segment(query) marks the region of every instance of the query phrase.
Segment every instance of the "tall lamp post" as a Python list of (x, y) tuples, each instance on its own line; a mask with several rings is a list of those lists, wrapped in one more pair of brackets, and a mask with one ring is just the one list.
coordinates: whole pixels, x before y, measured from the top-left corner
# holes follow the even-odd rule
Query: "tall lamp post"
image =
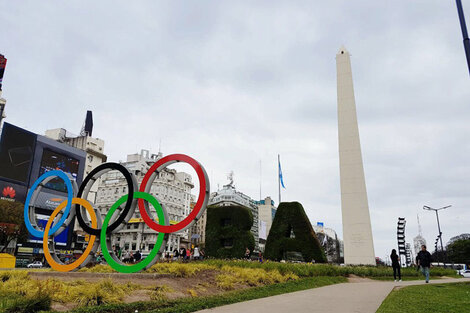
[[(447, 205), (449, 206), (442, 207), (437, 209), (429, 207), (430, 206), (423, 206), (423, 208), (424, 210), (435, 211), (436, 216), (437, 220), (439, 235), (438, 237), (440, 238), (441, 248), (442, 253), (444, 253), (442, 238), (442, 233), (440, 228), (440, 224), (439, 220), (438, 211), (451, 207), (451, 205)], [(445, 265), (445, 261), (444, 259), (444, 263)]]
[(470, 72), (470, 40), (468, 36), (465, 20), (463, 9), (462, 5), (461, 0), (456, 0), (456, 3), (462, 32), (464, 48), (465, 50), (467, 61), (469, 70)]

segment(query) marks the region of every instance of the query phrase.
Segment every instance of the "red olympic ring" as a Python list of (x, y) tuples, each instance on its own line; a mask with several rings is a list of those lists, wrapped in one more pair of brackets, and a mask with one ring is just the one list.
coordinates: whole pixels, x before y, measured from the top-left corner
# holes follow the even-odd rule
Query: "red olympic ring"
[(197, 203), (189, 215), (185, 219), (174, 225), (158, 225), (149, 215), (145, 208), (143, 199), (138, 199), (138, 205), (141, 216), (147, 225), (152, 229), (158, 232), (169, 233), (177, 232), (187, 226), (196, 218), (204, 203), (206, 190), (206, 180), (203, 169), (197, 161), (187, 155), (181, 154), (173, 154), (162, 158), (152, 165), (144, 177), (140, 186), (140, 191), (145, 193), (145, 188), (150, 178), (155, 171), (159, 172), (161, 166), (172, 161), (187, 163), (193, 167), (199, 177), (200, 189)]

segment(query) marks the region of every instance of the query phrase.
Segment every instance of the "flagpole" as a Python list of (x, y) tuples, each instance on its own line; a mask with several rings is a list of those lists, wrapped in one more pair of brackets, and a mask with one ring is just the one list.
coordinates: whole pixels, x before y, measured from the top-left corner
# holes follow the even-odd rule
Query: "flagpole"
[(259, 198), (261, 202), (262, 198), (262, 165), (261, 161), (262, 162), (260, 158), (260, 198)]
[(279, 202), (278, 206), (281, 202), (281, 192), (280, 175), (280, 156), (278, 153), (278, 192), (279, 198)]

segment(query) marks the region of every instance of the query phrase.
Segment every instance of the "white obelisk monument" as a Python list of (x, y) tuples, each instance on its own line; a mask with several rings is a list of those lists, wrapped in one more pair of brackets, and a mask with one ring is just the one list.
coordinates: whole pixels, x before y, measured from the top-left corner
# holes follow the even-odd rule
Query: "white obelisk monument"
[(339, 142), (340, 176), (342, 215), (344, 246), (344, 260), (345, 264), (357, 265), (361, 264), (376, 265), (371, 225), (365, 181), (359, 134), (354, 93), (350, 57), (349, 52), (342, 46), (336, 56), (337, 73), (338, 130)]

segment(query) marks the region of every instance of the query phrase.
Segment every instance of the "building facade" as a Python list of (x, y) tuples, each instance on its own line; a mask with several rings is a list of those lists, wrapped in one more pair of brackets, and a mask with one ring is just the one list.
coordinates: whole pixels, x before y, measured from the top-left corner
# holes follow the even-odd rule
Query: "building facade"
[[(206, 209), (197, 222), (194, 223), (189, 229), (189, 238), (192, 246), (196, 246), (203, 247), (205, 246), (205, 230), (207, 219), (207, 211)], [(195, 205), (195, 203), (194, 198), (190, 205), (191, 209), (193, 209)]]
[[(183, 220), (189, 213), (191, 208), (190, 204), (192, 199), (191, 191), (194, 187), (191, 175), (171, 169), (166, 169), (159, 173), (151, 187), (150, 194), (156, 197), (161, 205), (167, 210), (170, 221), (170, 224), (175, 224)], [(158, 233), (152, 229), (148, 227), (141, 217), (137, 208), (134, 215), (123, 229), (112, 236), (112, 242), (113, 246), (119, 246), (124, 253), (140, 251), (144, 256), (150, 252), (156, 242)], [(98, 185), (98, 189), (95, 203), (96, 207), (104, 217), (113, 203), (123, 196), (128, 194), (127, 183), (122, 174), (116, 171), (111, 171), (103, 175)], [(140, 154), (127, 155), (127, 161), (122, 163), (127, 169), (135, 175), (138, 183), (140, 185), (144, 176), (153, 164), (163, 156), (159, 153), (150, 155), (149, 151), (143, 149)], [(182, 232), (169, 234), (165, 250), (165, 252), (171, 253), (176, 248), (182, 246), (189, 247), (189, 230)]]
[[(86, 157), (84, 172), (84, 177), (86, 177), (94, 168), (107, 161), (107, 157), (104, 153), (104, 146), (105, 142), (101, 139), (92, 137), (93, 124), (91, 111), (88, 110), (84, 128), (79, 135), (75, 135), (65, 129), (61, 128), (46, 130), (45, 136), (54, 140), (68, 145), (86, 152), (87, 156)], [(97, 184), (92, 185), (87, 199), (93, 203), (96, 199), (97, 188)]]
[(315, 225), (311, 224), (317, 237), (324, 250), (326, 256), (329, 263), (340, 263), (341, 254), (340, 241), (338, 238), (336, 231), (331, 228), (324, 227), (322, 222)]
[(259, 246), (261, 251), (264, 251), (265, 244), (271, 228), (277, 209), (273, 200), (269, 196), (264, 199), (255, 202), (258, 207), (259, 219)]

